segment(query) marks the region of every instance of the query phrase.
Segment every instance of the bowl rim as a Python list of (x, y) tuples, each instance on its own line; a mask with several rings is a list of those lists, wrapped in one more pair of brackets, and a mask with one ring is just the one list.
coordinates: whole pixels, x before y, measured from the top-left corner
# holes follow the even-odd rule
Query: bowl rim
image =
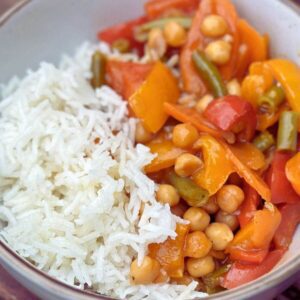
[[(30, 278), (29, 281), (33, 283), (39, 282), (38, 286), (42, 289), (48, 292), (51, 291), (56, 292), (64, 296), (75, 297), (79, 300), (98, 300), (102, 299), (111, 300), (115, 298), (76, 288), (76, 287), (63, 282), (49, 275), (45, 272), (37, 268), (10, 248), (7, 243), (0, 239), (0, 264), (11, 273), (18, 274), (18, 278)], [(288, 279), (300, 271), (300, 252), (292, 261), (283, 263), (280, 267), (271, 274), (267, 274), (238, 288), (221, 292), (215, 295), (212, 295), (205, 298), (211, 300), (217, 299), (222, 300), (242, 299), (249, 298), (272, 288)], [(32, 2), (32, 0), (20, 0), (4, 13), (5, 14), (0, 15), (0, 28), (15, 14), (26, 5)], [(294, 12), (300, 17), (300, 9), (299, 5), (291, 0), (275, 0), (281, 3)], [(63, 294), (61, 293), (61, 289), (63, 289)]]

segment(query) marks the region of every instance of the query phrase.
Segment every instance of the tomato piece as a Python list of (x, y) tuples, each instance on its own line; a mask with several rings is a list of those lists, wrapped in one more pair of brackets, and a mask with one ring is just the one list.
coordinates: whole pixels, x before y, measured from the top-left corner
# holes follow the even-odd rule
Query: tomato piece
[(239, 262), (234, 262), (230, 269), (221, 282), (221, 286), (227, 289), (232, 289), (249, 282), (254, 280), (262, 276), (272, 270), (273, 267), (279, 262), (283, 255), (285, 251), (283, 250), (275, 250), (270, 252), (261, 264), (256, 265), (250, 264), (246, 264)]
[(175, 239), (168, 238), (165, 242), (158, 244), (149, 244), (149, 256), (157, 260), (170, 277), (175, 278), (179, 278), (183, 277), (184, 269), (184, 250), (186, 238), (189, 230), (189, 225), (177, 224), (176, 230), (177, 236)]
[(297, 203), (284, 205), (280, 210), (282, 216), (282, 220), (279, 227), (276, 232), (274, 238), (274, 243), (276, 247), (276, 248), (283, 249), (288, 249), (288, 248), (292, 241), (293, 236), (296, 230), (297, 226), (300, 222), (300, 202)]
[(257, 210), (258, 204), (259, 206), (260, 198), (258, 192), (249, 185), (245, 183), (244, 188), (245, 198), (240, 208), (240, 212), (238, 216), (239, 224), (240, 222), (240, 227), (243, 228), (247, 225), (252, 218), (253, 218), (254, 214)]
[(286, 176), (289, 181), (294, 189), (299, 196), (300, 194), (300, 152), (299, 152), (291, 158), (286, 164), (285, 169)]
[(204, 112), (204, 116), (213, 124), (219, 128), (225, 131), (230, 131), (237, 132), (239, 141), (243, 142), (251, 140), (255, 132), (257, 122), (255, 110), (249, 102), (237, 96), (226, 96), (219, 99), (212, 101), (208, 106)]
[(111, 45), (117, 40), (120, 39), (125, 39), (129, 41), (130, 45), (130, 50), (135, 50), (140, 55), (144, 54), (143, 53), (144, 48), (144, 44), (135, 40), (134, 35), (134, 31), (136, 27), (146, 22), (147, 22), (147, 17), (143, 16), (143, 17), (120, 24), (109, 27), (104, 29), (99, 32), (98, 33), (98, 39), (107, 43)]
[(133, 93), (138, 89), (145, 80), (153, 68), (154, 64), (143, 64), (139, 63), (127, 62), (112, 60), (108, 60), (106, 66), (107, 83), (118, 93), (125, 99), (128, 100)]
[(145, 4), (145, 8), (147, 16), (151, 19), (167, 15), (170, 11), (170, 13), (175, 10), (179, 10), (186, 13), (191, 13), (196, 10), (199, 5), (200, 1), (201, 0), (150, 0)]
[(262, 262), (264, 260), (268, 253), (269, 252), (268, 249), (258, 250), (245, 250), (236, 248), (232, 248), (230, 252), (230, 259), (236, 261), (240, 261), (250, 263), (258, 264)]
[(300, 198), (294, 190), (291, 184), (288, 180), (286, 176), (285, 170), (286, 164), (293, 155), (290, 153), (277, 151), (274, 157), (270, 168), (267, 173), (266, 180), (271, 190), (271, 198), (272, 203), (276, 204), (285, 203), (292, 203), (299, 202)]

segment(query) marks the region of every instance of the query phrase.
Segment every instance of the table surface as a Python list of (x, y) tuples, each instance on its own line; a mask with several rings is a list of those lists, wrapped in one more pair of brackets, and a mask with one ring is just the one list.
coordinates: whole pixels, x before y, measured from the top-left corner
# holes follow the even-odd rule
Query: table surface
[[(38, 300), (38, 298), (33, 295), (15, 280), (0, 266), (0, 299), (3, 300)], [(281, 295), (278, 296), (278, 300), (300, 299), (300, 282), (290, 288)], [(0, 0), (0, 15), (3, 13), (19, 0)], [(300, 2), (300, 0), (296, 0), (296, 2)]]

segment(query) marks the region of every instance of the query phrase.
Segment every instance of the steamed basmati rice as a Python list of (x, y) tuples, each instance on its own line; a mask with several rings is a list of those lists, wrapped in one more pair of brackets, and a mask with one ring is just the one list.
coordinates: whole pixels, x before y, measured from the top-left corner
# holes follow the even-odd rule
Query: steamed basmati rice
[[(2, 99), (0, 106), (0, 193), (1, 197), (0, 218), (2, 224), (1, 237), (18, 253), (57, 279), (80, 288), (87, 286), (97, 292), (121, 298), (134, 299), (189, 299), (206, 295), (194, 291), (197, 282), (190, 283), (189, 287), (165, 284), (145, 286), (131, 286), (129, 280), (129, 270), (132, 259), (137, 256), (141, 260), (146, 253), (148, 244), (163, 241), (168, 237), (175, 237), (176, 222), (183, 222), (171, 214), (169, 206), (163, 206), (155, 201), (155, 183), (143, 174), (142, 168), (154, 158), (148, 148), (142, 145), (134, 146), (135, 120), (127, 117), (126, 103), (112, 90), (106, 86), (94, 91), (88, 82), (90, 75), (89, 68), (92, 54), (97, 47), (109, 54), (109, 48), (104, 44), (93, 46), (84, 44), (73, 58), (65, 57), (59, 68), (44, 62), (36, 72), (29, 71), (26, 77), (20, 81), (15, 79), (1, 89)], [(141, 203), (145, 204), (143, 215), (139, 216)]]

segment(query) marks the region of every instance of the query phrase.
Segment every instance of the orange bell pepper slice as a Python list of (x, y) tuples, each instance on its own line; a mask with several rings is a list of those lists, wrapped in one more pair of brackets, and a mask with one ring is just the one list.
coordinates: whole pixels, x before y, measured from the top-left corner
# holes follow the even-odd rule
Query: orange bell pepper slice
[(264, 131), (275, 124), (277, 122), (278, 122), (280, 116), (282, 112), (288, 110), (288, 105), (285, 103), (283, 103), (275, 113), (266, 113), (262, 114), (258, 113), (257, 116), (257, 130), (260, 131)]
[(184, 269), (184, 259), (185, 243), (187, 235), (189, 231), (189, 225), (177, 224), (176, 230), (177, 236), (175, 239), (168, 238), (165, 242), (158, 244), (150, 244), (148, 248), (149, 250), (149, 256), (157, 260), (170, 277), (175, 278), (179, 278), (183, 277)]
[(165, 103), (165, 105), (164, 105), (166, 113), (175, 119), (183, 123), (190, 123), (192, 124), (201, 132), (207, 133), (215, 137), (219, 138), (224, 137), (225, 139), (231, 137), (230, 133), (219, 130), (205, 119), (203, 116), (194, 109), (185, 107), (179, 105), (175, 105), (170, 103)]
[(300, 195), (300, 152), (299, 152), (289, 160), (286, 164), (285, 171), (287, 178), (298, 195)]
[(268, 41), (266, 37), (262, 35), (253, 28), (247, 21), (243, 19), (239, 19), (237, 23), (237, 25), (239, 32), (241, 36), (241, 43), (244, 43), (250, 50), (250, 62), (263, 61), (267, 60), (268, 52)]
[(230, 251), (230, 259), (236, 261), (240, 261), (250, 263), (259, 264), (264, 260), (267, 255), (269, 251), (268, 249), (258, 250), (251, 250), (247, 251), (237, 248), (231, 248)]
[(129, 105), (137, 117), (141, 119), (144, 125), (150, 132), (155, 133), (160, 130), (168, 119), (168, 115), (164, 109), (164, 103), (174, 103), (178, 100), (180, 93), (177, 80), (176, 79), (168, 68), (162, 62), (157, 62), (149, 75), (140, 87), (129, 99)]
[(233, 163), (235, 171), (237, 172), (240, 177), (244, 178), (244, 180), (260, 194), (263, 199), (269, 202), (271, 201), (271, 192), (268, 186), (267, 185), (260, 176), (253, 171), (238, 158), (231, 150), (229, 146), (225, 143), (221, 141), (220, 141), (226, 151), (226, 154), (229, 160)]
[(212, 14), (216, 14), (221, 16), (226, 20), (229, 27), (229, 33), (233, 38), (231, 57), (230, 61), (225, 65), (219, 68), (224, 80), (229, 80), (234, 74), (237, 65), (239, 46), (239, 36), (237, 28), (237, 15), (234, 5), (228, 0), (202, 0), (194, 18), (190, 32), (189, 30), (187, 41), (180, 55), (180, 67), (183, 81), (184, 89), (187, 92), (201, 95), (206, 92), (206, 87), (203, 81), (199, 76), (198, 72), (195, 69), (192, 59), (192, 55), (195, 50), (199, 49), (203, 50), (210, 40), (203, 35), (200, 29), (203, 21), (206, 16)]
[(243, 228), (238, 231), (235, 236), (233, 240), (230, 244), (227, 249), (228, 252), (231, 253), (231, 249), (235, 248), (240, 249), (247, 251), (254, 250), (261, 250), (268, 249), (270, 244), (281, 221), (281, 215), (279, 211), (274, 204), (268, 203), (269, 204), (262, 209), (255, 212), (253, 217), (249, 223)]
[(208, 135), (204, 135), (199, 138), (194, 147), (197, 150), (201, 150), (202, 152), (204, 163), (204, 167), (194, 174), (192, 180), (198, 185), (207, 191), (211, 195), (215, 194), (226, 182), (230, 174), (234, 172), (234, 167), (230, 160), (227, 157), (226, 152), (222, 145), (214, 138)]
[(289, 104), (294, 111), (300, 112), (300, 84), (299, 86), (300, 78), (300, 68), (294, 63), (289, 60), (285, 59), (272, 59), (267, 62), (267, 64), (270, 68), (276, 80), (280, 82), (284, 90)]
[(244, 164), (248, 167), (253, 170), (258, 170), (265, 166), (265, 158), (263, 153), (252, 144), (250, 143), (241, 143), (229, 146), (234, 155)]
[(145, 8), (147, 16), (151, 19), (163, 16), (169, 12), (171, 12), (175, 10), (177, 10), (188, 13), (192, 12), (198, 8), (200, 0), (150, 0), (145, 4)]
[(179, 156), (186, 151), (180, 148), (175, 147), (173, 143), (170, 141), (165, 140), (163, 141), (158, 142), (154, 140), (146, 145), (146, 146), (150, 148), (151, 153), (152, 153), (157, 155), (150, 164), (145, 167), (145, 171), (146, 173), (150, 173), (157, 172), (162, 170), (173, 166), (174, 165), (177, 158)]

